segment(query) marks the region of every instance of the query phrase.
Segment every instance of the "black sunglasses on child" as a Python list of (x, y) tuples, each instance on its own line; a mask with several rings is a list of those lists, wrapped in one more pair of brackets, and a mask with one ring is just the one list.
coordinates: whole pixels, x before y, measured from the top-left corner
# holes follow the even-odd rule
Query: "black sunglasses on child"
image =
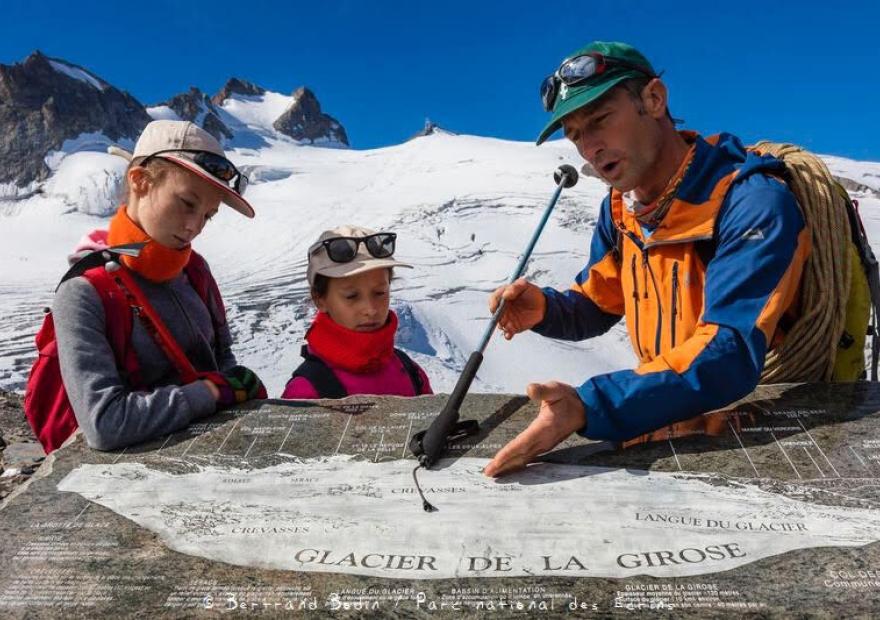
[(360, 244), (364, 244), (369, 254), (375, 258), (389, 258), (394, 254), (396, 241), (396, 233), (386, 232), (382, 232), (362, 237), (335, 237), (318, 242), (310, 248), (309, 255), (313, 254), (323, 247), (332, 261), (339, 263), (351, 262), (356, 257)]
[(213, 152), (193, 149), (167, 149), (158, 151), (147, 156), (139, 164), (143, 167), (152, 158), (168, 153), (184, 153), (193, 154), (191, 161), (219, 180), (225, 183), (240, 195), (244, 194), (249, 182), (248, 177), (244, 175), (227, 159)]

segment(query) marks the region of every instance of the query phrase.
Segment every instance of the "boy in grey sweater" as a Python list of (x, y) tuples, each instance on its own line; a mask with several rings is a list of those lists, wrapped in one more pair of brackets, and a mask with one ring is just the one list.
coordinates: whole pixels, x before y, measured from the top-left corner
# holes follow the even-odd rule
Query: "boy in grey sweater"
[(146, 244), (138, 257), (122, 256), (122, 261), (140, 290), (200, 377), (182, 386), (179, 370), (136, 316), (132, 317), (130, 345), (136, 355), (142, 389), (135, 390), (124, 378), (107, 334), (107, 322), (101, 296), (88, 279), (79, 276), (65, 281), (58, 290), (52, 309), (62, 378), (72, 409), (88, 444), (95, 449), (110, 450), (152, 439), (178, 430), (200, 418), (258, 395), (265, 397), (265, 390), (254, 373), (236, 364), (230, 332), (225, 320), (218, 324), (183, 270), (191, 258), (191, 243), (223, 201), (250, 218), (254, 210), (241, 196), (246, 180), (226, 158), (214, 137), (192, 123), (180, 121), (154, 121), (146, 127), (132, 154), (123, 153), (132, 161), (127, 171), (128, 199), (112, 220), (105, 238), (98, 230), (99, 247), (141, 242)]
[[(143, 384), (157, 387), (150, 391), (131, 391), (121, 378), (114, 353), (106, 337), (104, 309), (97, 291), (86, 278), (72, 278), (61, 285), (52, 304), (62, 376), (69, 399), (88, 445), (99, 450), (111, 450), (176, 431), (198, 419), (216, 412), (216, 400), (206, 383), (200, 380), (181, 387), (178, 371), (142, 324), (135, 317), (132, 324), (131, 345), (138, 359)], [(184, 273), (160, 285), (135, 274), (135, 280), (197, 371), (227, 371), (237, 365), (231, 349), (231, 334), (225, 324), (216, 338), (209, 310), (189, 283)]]

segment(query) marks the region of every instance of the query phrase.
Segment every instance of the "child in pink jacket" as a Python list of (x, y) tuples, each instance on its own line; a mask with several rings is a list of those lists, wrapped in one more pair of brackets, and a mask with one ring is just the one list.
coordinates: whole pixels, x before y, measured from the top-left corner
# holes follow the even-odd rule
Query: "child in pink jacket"
[(428, 378), (422, 369), (402, 351), (393, 346), (398, 323), (396, 314), (389, 309), (391, 276), (393, 267), (412, 267), (393, 259), (396, 233), (378, 232), (355, 226), (343, 226), (322, 233), (317, 242), (309, 248), (307, 273), (311, 296), (318, 310), (317, 316), (305, 335), (306, 343), (302, 348), (303, 363), (295, 370), (281, 397), (291, 399), (338, 398), (358, 394), (410, 396), (433, 393)]

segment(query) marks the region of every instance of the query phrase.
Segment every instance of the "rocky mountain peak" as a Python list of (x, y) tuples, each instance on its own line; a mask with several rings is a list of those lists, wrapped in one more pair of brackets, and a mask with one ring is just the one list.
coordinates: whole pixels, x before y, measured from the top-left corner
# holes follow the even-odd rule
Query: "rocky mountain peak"
[(426, 118), (424, 127), (410, 138), (410, 140), (421, 137), (438, 134), (452, 135), (456, 135), (456, 134), (443, 128), (429, 118)]
[(293, 100), (290, 107), (274, 122), (273, 127), (280, 132), (299, 141), (307, 141), (311, 143), (329, 141), (349, 145), (348, 139), (345, 130), (337, 120), (326, 114), (322, 113), (320, 104), (312, 91), (306, 87), (300, 87), (292, 94)]
[[(0, 190), (11, 195), (28, 186), (47, 180), (72, 150), (102, 150), (108, 142), (135, 141), (152, 117), (145, 107), (133, 97), (83, 67), (62, 59), (52, 58), (37, 50), (19, 63), (0, 66)], [(268, 93), (262, 87), (238, 78), (231, 78), (217, 94), (211, 98), (195, 86), (161, 104), (174, 112), (166, 115), (191, 121), (204, 128), (221, 142), (241, 138), (240, 144), (262, 145), (263, 136), (278, 131), (301, 142), (348, 146), (347, 134), (339, 122), (323, 112), (313, 92), (305, 87), (295, 91), (288, 109), (269, 127), (265, 127), (277, 113), (278, 107), (264, 106), (262, 101), (239, 102), (252, 114), (243, 122), (220, 105), (233, 95), (260, 96)], [(254, 108), (274, 110), (268, 117), (262, 112), (253, 113)], [(160, 118), (164, 112), (150, 110)], [(8, 183), (13, 187), (8, 191), (4, 188)], [(41, 187), (35, 185), (32, 190), (41, 191)], [(278, 101), (278, 95), (273, 93), (273, 101)]]
[(46, 154), (61, 147), (65, 140), (72, 139), (84, 133), (100, 132), (112, 140), (135, 139), (151, 119), (141, 104), (129, 94), (119, 90), (82, 67), (35, 51), (20, 63), (0, 66), (0, 183), (14, 183), (20, 186), (45, 179), (51, 173), (44, 160)]
[(233, 137), (233, 133), (220, 119), (220, 115), (210, 98), (198, 88), (193, 86), (188, 92), (179, 94), (162, 104), (172, 109), (181, 119), (190, 121), (202, 127), (219, 141)]
[(248, 96), (259, 96), (265, 94), (265, 89), (253, 83), (235, 77), (231, 77), (226, 83), (211, 99), (211, 103), (217, 106), (222, 105), (223, 102), (233, 94), (238, 94)]

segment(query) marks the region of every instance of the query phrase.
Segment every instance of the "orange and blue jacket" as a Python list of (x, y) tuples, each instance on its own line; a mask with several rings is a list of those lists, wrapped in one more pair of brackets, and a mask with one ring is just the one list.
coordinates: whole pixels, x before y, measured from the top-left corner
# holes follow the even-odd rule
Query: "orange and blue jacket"
[(544, 319), (533, 330), (552, 339), (581, 340), (605, 333), (624, 316), (639, 366), (594, 377), (576, 388), (587, 412), (586, 426), (579, 432), (588, 438), (621, 441), (728, 404), (748, 394), (758, 383), (767, 350), (785, 337), (777, 328), (780, 318), (797, 312), (796, 297), (802, 269), (810, 248), (810, 235), (794, 196), (780, 179), (785, 168), (779, 160), (747, 151), (738, 139), (726, 133), (706, 139), (685, 131), (683, 137), (694, 144), (694, 157), (663, 220), (652, 230), (643, 229), (616, 189), (603, 201), (591, 243), (589, 261), (569, 291), (543, 289), (548, 304)]

